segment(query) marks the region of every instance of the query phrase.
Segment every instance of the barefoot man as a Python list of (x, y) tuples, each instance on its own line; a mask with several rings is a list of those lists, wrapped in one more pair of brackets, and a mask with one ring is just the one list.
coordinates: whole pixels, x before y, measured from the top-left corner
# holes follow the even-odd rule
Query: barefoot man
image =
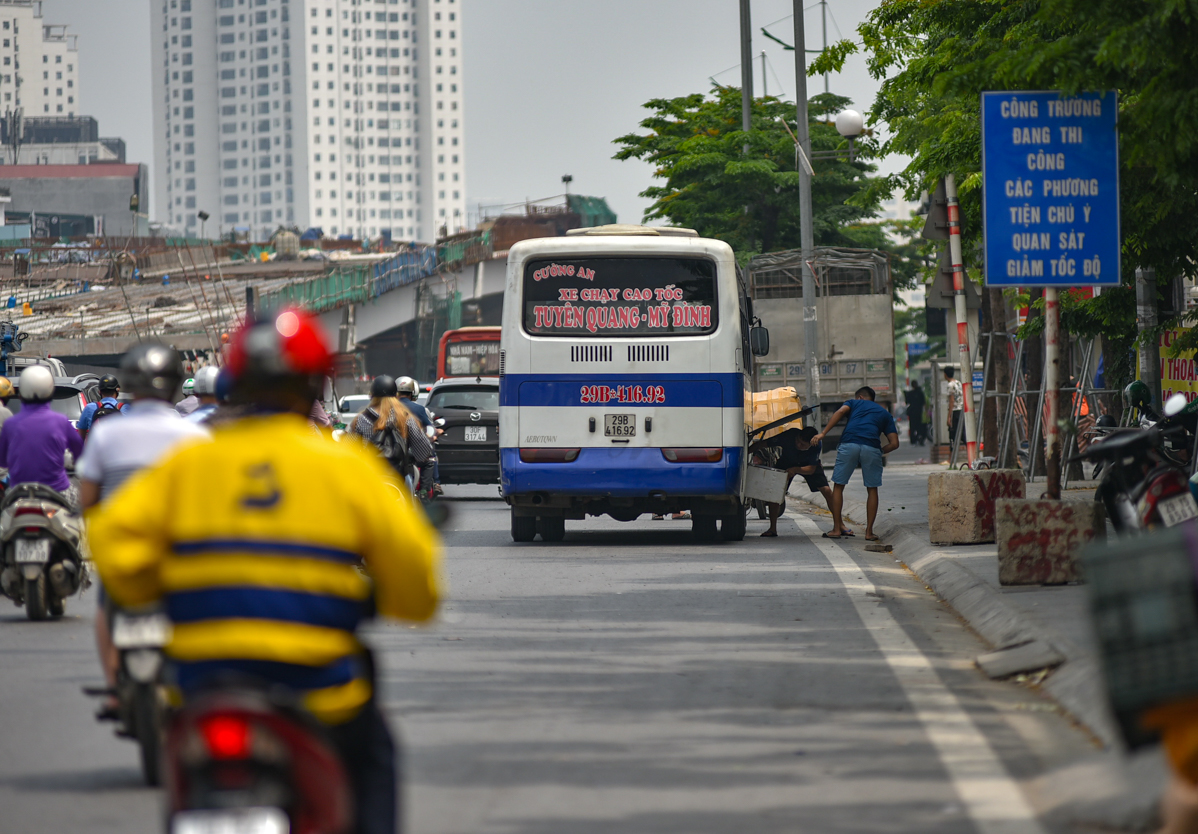
[[(846, 402), (834, 413), (821, 433), (816, 435), (814, 441), (821, 442), (828, 431), (843, 419), (848, 418), (837, 451), (837, 456), (833, 474), (833, 487), (830, 508), (833, 518), (833, 529), (824, 534), (824, 538), (841, 538), (844, 533), (842, 514), (844, 488), (854, 471), (860, 466), (868, 495), (865, 540), (878, 541), (873, 529), (878, 509), (878, 489), (882, 482), (883, 456), (900, 447), (895, 421), (889, 411), (875, 402), (875, 391), (869, 387), (862, 387), (855, 394), (855, 398)], [(887, 442), (883, 447), (878, 438), (884, 434)]]

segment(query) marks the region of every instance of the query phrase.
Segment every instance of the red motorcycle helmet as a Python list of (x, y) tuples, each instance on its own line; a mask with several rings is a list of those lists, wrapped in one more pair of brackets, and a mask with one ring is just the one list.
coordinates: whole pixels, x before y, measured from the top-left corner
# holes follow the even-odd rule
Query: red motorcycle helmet
[(333, 372), (334, 358), (327, 338), (315, 317), (301, 310), (286, 308), (266, 320), (250, 323), (232, 336), (228, 365), (233, 378), (233, 400), (240, 402), (259, 402), (272, 405), (279, 395), (300, 394), (313, 398), (318, 394), (324, 378)]

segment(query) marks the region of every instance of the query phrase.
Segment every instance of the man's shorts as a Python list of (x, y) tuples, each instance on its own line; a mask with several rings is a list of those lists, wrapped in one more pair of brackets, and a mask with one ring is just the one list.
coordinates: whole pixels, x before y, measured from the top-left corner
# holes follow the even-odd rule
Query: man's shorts
[(835, 484), (844, 485), (848, 483), (853, 472), (860, 466), (864, 483), (867, 488), (876, 488), (882, 486), (883, 456), (880, 448), (857, 443), (842, 443), (838, 447), (832, 480)]
[(829, 483), (824, 473), (822, 466), (817, 466), (814, 472), (808, 475), (801, 474), (808, 486), (810, 491), (814, 493), (829, 485)]

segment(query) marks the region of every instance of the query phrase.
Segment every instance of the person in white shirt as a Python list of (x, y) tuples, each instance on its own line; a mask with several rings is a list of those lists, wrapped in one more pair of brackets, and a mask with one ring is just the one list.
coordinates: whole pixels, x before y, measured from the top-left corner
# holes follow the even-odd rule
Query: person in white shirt
[[(162, 458), (169, 450), (186, 441), (202, 441), (210, 435), (205, 428), (181, 417), (170, 404), (183, 379), (183, 358), (173, 349), (161, 344), (143, 343), (125, 353), (120, 368), (124, 387), (134, 398), (121, 420), (101, 420), (93, 430), (76, 468), (80, 483), (80, 500), (85, 510), (112, 495), (131, 476)], [(111, 643), (105, 597), (102, 588), (95, 626), (97, 647), (108, 686), (115, 688), (118, 656)], [(116, 702), (113, 696), (101, 707), (99, 718), (115, 718)]]
[(955, 379), (955, 369), (947, 366), (943, 371), (947, 389), (949, 406), (948, 425), (950, 445), (956, 446), (957, 442), (957, 435), (961, 420), (964, 406), (963, 387), (961, 382)]

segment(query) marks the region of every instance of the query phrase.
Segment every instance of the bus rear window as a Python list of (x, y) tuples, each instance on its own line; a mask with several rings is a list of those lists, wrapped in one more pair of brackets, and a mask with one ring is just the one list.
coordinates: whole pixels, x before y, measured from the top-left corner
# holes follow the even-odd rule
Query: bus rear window
[(717, 328), (716, 265), (709, 259), (680, 257), (588, 257), (530, 261), (525, 266), (523, 293), (523, 318), (525, 331), (532, 335), (563, 336), (640, 336), (701, 335), (713, 332)]
[(500, 346), (499, 341), (450, 341), (446, 346), (446, 362), (445, 375), (450, 376), (493, 376), (498, 374)]

